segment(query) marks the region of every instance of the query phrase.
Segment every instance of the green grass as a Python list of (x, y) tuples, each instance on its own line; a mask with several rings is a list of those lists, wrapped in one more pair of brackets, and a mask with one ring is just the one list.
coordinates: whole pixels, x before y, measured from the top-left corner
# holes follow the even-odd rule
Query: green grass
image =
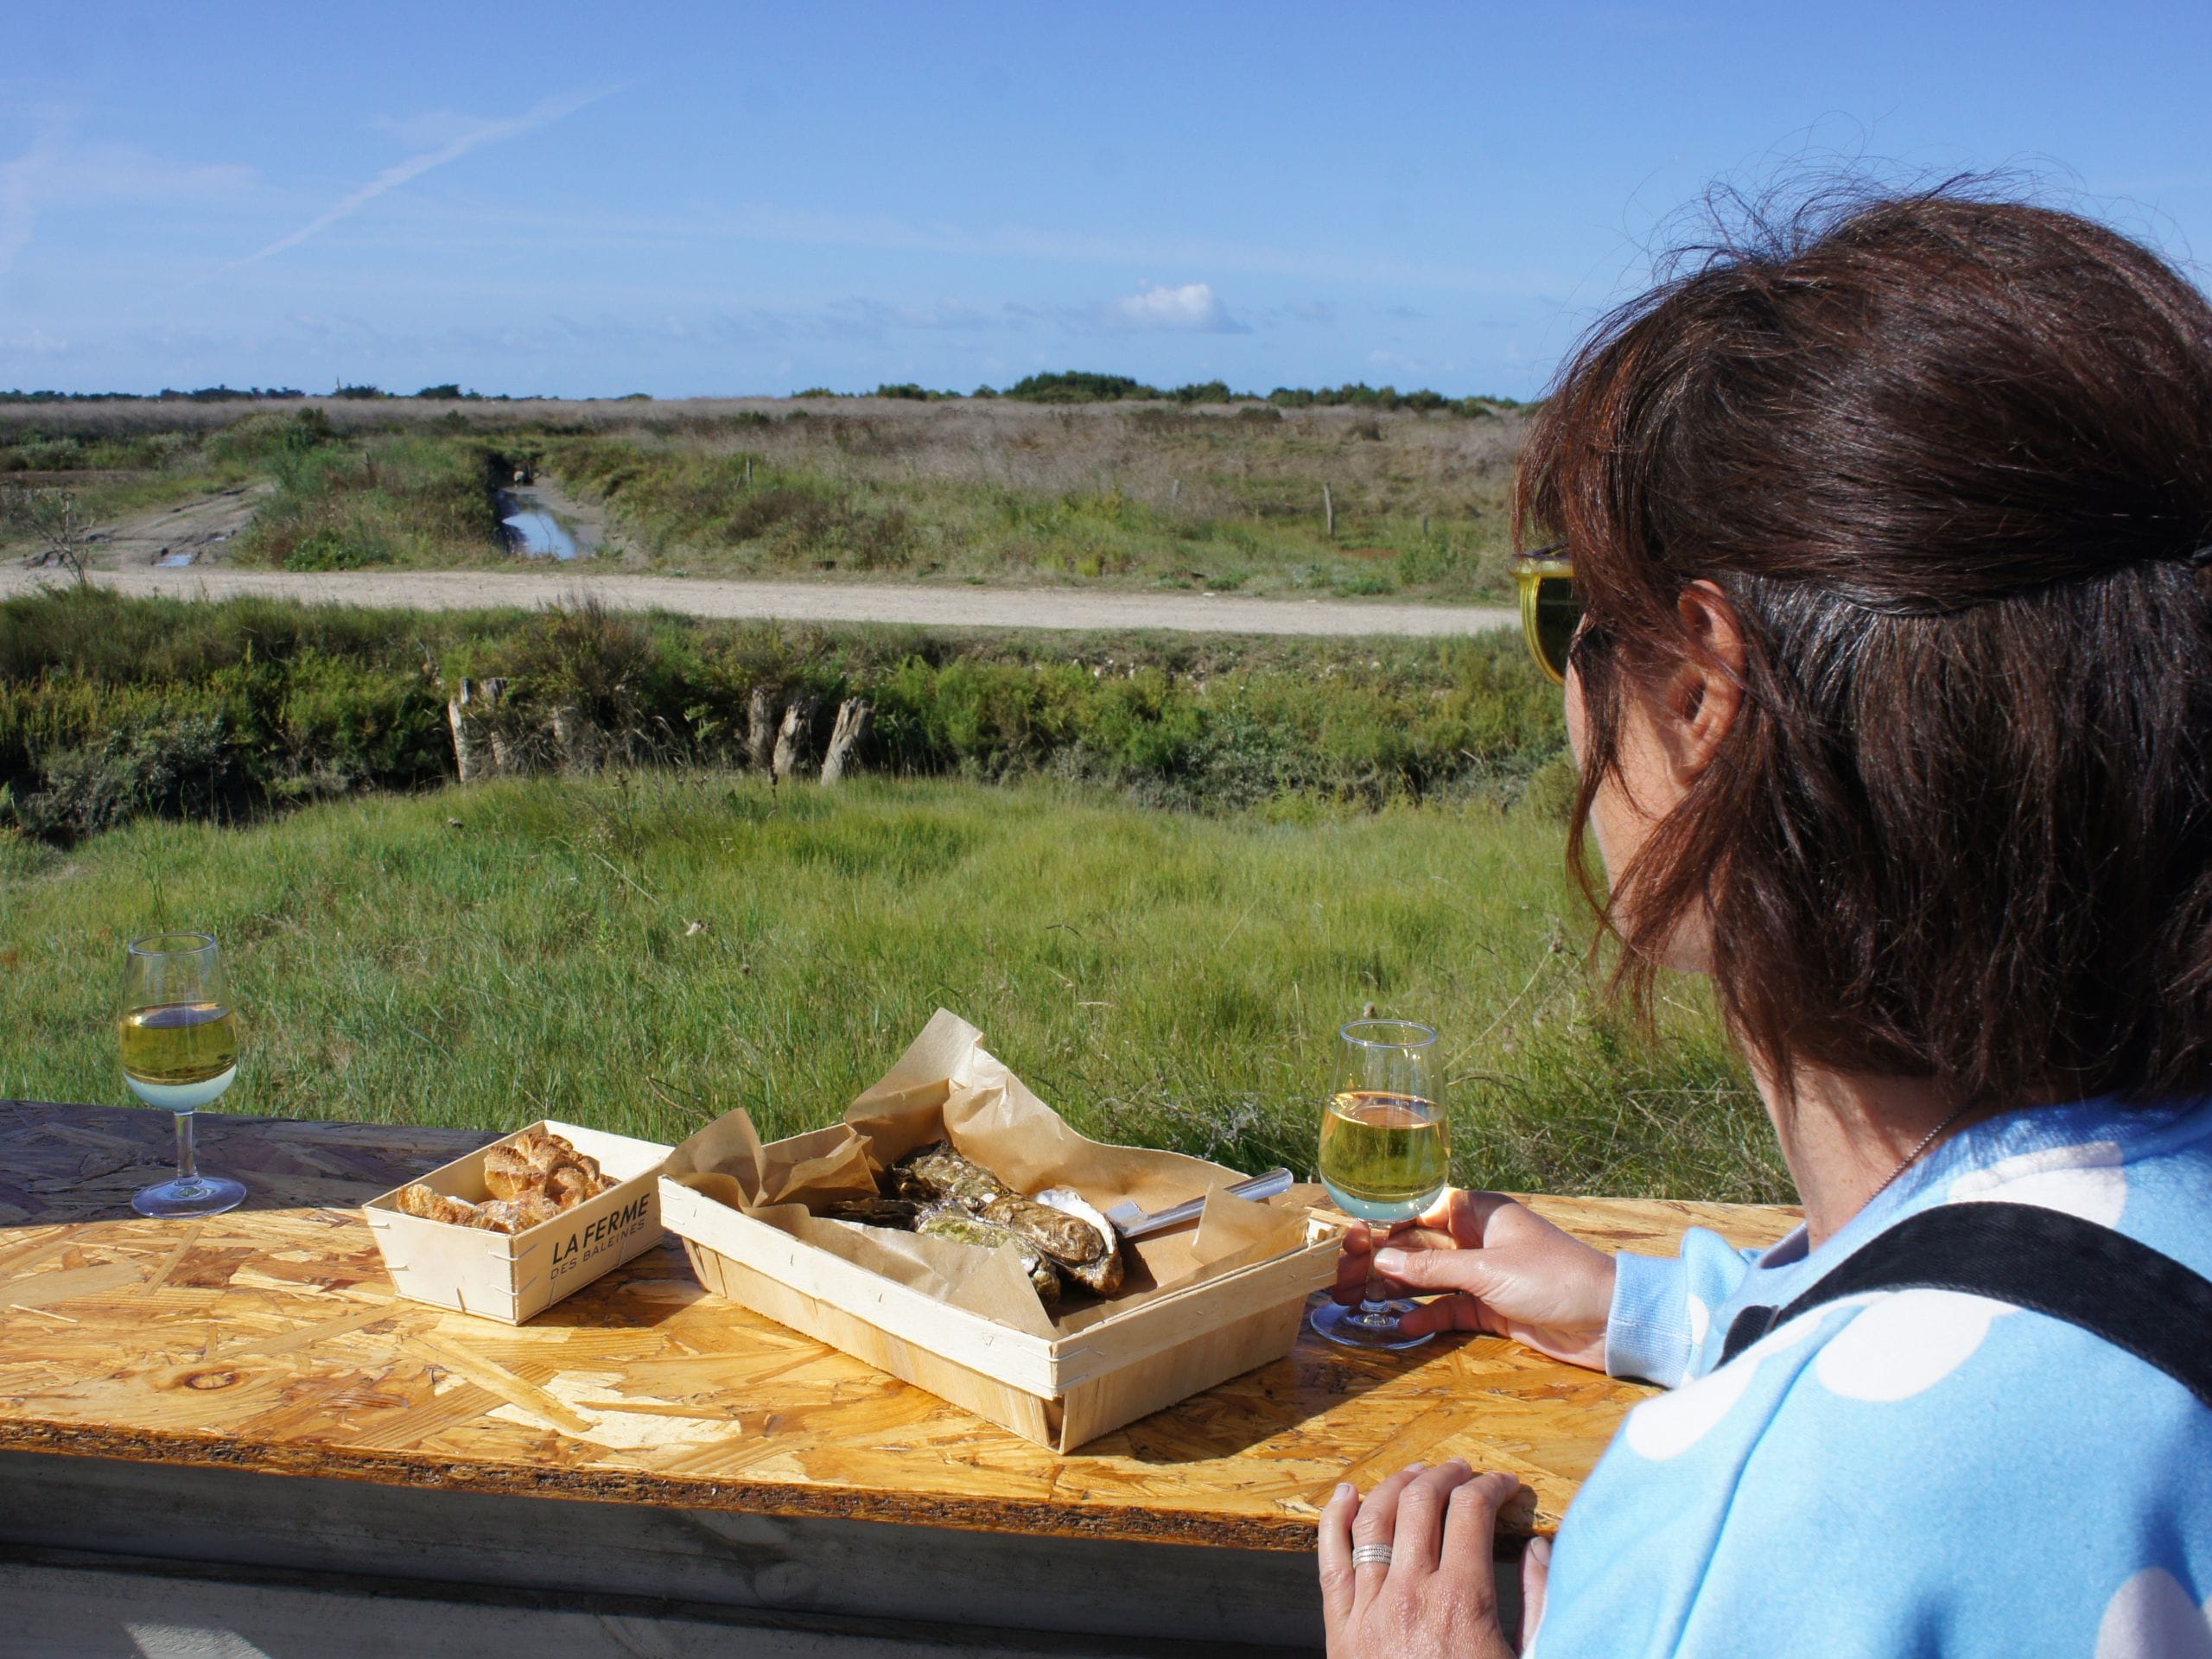
[(1306, 814), (1302, 821), (1158, 813), (1049, 786), (866, 781), (834, 793), (700, 772), (582, 781), (546, 779), (327, 804), (245, 829), (144, 819), (67, 852), (0, 838), (0, 969), (12, 1016), (0, 1029), (0, 1094), (120, 1102), (108, 1006), (124, 939), (142, 931), (204, 926), (226, 943), (249, 1047), (229, 1109), (270, 1115), (504, 1128), (546, 1114), (668, 1141), (734, 1105), (777, 1135), (830, 1122), (942, 1004), (977, 1023), (1000, 1056), (1088, 1134), (1187, 1150), (1252, 1168), (1279, 1160), (1309, 1172), (1334, 1028), (1366, 1007), (1439, 1023), (1447, 1040), (1457, 1179), (1469, 1185), (1755, 1200), (1788, 1196), (1763, 1116), (1707, 1007), (1685, 987), (1672, 988), (1653, 1044), (1590, 1005), (1555, 823), (1483, 804)]
[[(1247, 592), (1500, 599), (1509, 588), (1506, 496), (1519, 425), (1413, 416), (1250, 420), (1153, 408), (1058, 416), (1041, 411), (940, 404), (932, 414), (751, 416), (718, 423), (646, 423), (623, 433), (517, 435), (514, 451), (609, 510), (637, 560), (706, 575), (904, 574), (1013, 582)], [(1323, 515), (1324, 485), (1337, 512), (1333, 532)]]
[(418, 787), (452, 772), (445, 702), (463, 676), (509, 680), (505, 727), (515, 751), (550, 760), (552, 711), (577, 709), (626, 760), (715, 766), (741, 754), (752, 691), (765, 689), (779, 710), (798, 692), (819, 699), (814, 737), (826, 742), (840, 699), (865, 696), (876, 712), (855, 765), (871, 772), (1005, 779), (1034, 775), (1116, 785), (1147, 804), (1219, 810), (1296, 799), (1362, 804), (1557, 792), (1564, 742), (1558, 698), (1512, 634), (1414, 640), (977, 633), (868, 626), (823, 628), (566, 609), (423, 614), (280, 602), (129, 600), (98, 589), (0, 601), (0, 820), (58, 841), (94, 832), (143, 811), (230, 817), (365, 787)]
[[(657, 441), (635, 435), (528, 442), (539, 465), (583, 496), (606, 505), (638, 562), (702, 575), (912, 575), (1014, 582), (1236, 592), (1502, 599), (1509, 588), (1503, 473), (1424, 487), (1411, 476), (1384, 474), (1371, 480), (1346, 464), (1343, 441), (1272, 434), (1220, 418), (1169, 417), (1134, 426), (1124, 452), (1081, 482), (1025, 474), (1016, 455), (1004, 480), (855, 467), (835, 452), (785, 443), (784, 460), (703, 441)], [(1333, 476), (1339, 524), (1332, 535), (1321, 514), (1321, 482)]]
[(667, 404), (419, 404), (405, 400), (306, 402), (277, 409), (188, 403), (0, 410), (0, 476), (81, 480), (86, 513), (96, 521), (219, 485), (265, 478), (277, 486), (232, 556), (291, 570), (461, 567), (505, 561), (492, 492), (518, 465), (535, 470), (605, 511), (620, 566), (679, 574), (921, 580), (1465, 601), (1507, 596), (1507, 494), (1526, 419), (1512, 410), (1476, 418), (1407, 409), (1186, 407), (1116, 404), (1047, 408), (1007, 399), (918, 402), (877, 398)]
[(481, 445), (421, 432), (401, 432), (352, 442), (330, 440), (275, 459), (276, 493), (257, 512), (238, 552), (241, 560), (306, 572), (389, 566), (432, 568), (504, 560), (490, 459)]

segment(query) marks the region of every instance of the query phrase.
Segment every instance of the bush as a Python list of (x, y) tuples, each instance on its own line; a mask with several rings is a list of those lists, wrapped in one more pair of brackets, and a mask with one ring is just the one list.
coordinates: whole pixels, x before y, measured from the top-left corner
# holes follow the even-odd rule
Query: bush
[(1559, 699), (1508, 632), (1452, 641), (1337, 642), (1144, 639), (1086, 647), (1086, 662), (1064, 636), (959, 638), (886, 629), (825, 630), (615, 614), (589, 604), (540, 613), (412, 614), (246, 600), (219, 603), (130, 600), (89, 588), (0, 602), (0, 776), (28, 831), (66, 841), (140, 812), (241, 812), (346, 789), (429, 785), (451, 773), (444, 702), (461, 677), (508, 678), (502, 734), (527, 759), (574, 753), (550, 738), (556, 710), (582, 715), (596, 754), (681, 764), (726, 762), (743, 738), (751, 690), (766, 687), (779, 708), (800, 691), (817, 696), (822, 739), (842, 697), (867, 696), (877, 712), (859, 764), (871, 770), (1007, 779), (1045, 773), (1119, 789), (1158, 805), (1217, 810), (1291, 798), (1363, 807), (1441, 795), (1486, 797), (1542, 810), (1560, 785), (1545, 766), (1564, 750)]
[(246, 416), (212, 435), (207, 445), (211, 461), (245, 467), (273, 467), (340, 441), (327, 415), (320, 407), (307, 407), (285, 414), (265, 412)]
[(391, 563), (391, 552), (389, 545), (353, 528), (344, 530), (327, 528), (314, 531), (301, 539), (283, 561), (283, 569), (294, 572), (320, 572), (358, 569), (371, 565)]
[(95, 744), (59, 751), (44, 758), (44, 785), (26, 794), (8, 787), (4, 801), (16, 824), (29, 835), (64, 842), (82, 838), (148, 810), (195, 817), (213, 816), (226, 798), (232, 760), (221, 720), (207, 715), (186, 714), (116, 728)]
[(1520, 809), (1547, 823), (1565, 826), (1570, 822), (1580, 787), (1580, 776), (1571, 755), (1562, 753), (1546, 762), (1529, 777), (1518, 804)]

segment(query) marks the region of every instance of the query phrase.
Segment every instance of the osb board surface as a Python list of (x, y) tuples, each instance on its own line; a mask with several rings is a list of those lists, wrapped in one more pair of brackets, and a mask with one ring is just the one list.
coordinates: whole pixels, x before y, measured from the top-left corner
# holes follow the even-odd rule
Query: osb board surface
[[(516, 1329), (396, 1299), (358, 1205), (495, 1137), (470, 1132), (200, 1116), (203, 1166), (247, 1182), (247, 1206), (196, 1224), (137, 1218), (128, 1196), (162, 1170), (171, 1143), (168, 1115), (138, 1109), (0, 1102), (0, 1447), (679, 1507), (1268, 1548), (1309, 1548), (1316, 1507), (1340, 1478), (1367, 1483), (1416, 1458), (1512, 1470), (1536, 1493), (1536, 1510), (1513, 1523), (1549, 1532), (1628, 1408), (1652, 1390), (1545, 1360), (1502, 1338), (1452, 1337), (1403, 1356), (1352, 1356), (1306, 1334), (1291, 1355), (1064, 1455), (1052, 1453), (702, 1290), (671, 1239)], [(1605, 1248), (1669, 1253), (1685, 1226), (1711, 1225), (1740, 1245), (1770, 1243), (1796, 1223), (1790, 1210), (1652, 1201), (1537, 1199), (1538, 1210)]]

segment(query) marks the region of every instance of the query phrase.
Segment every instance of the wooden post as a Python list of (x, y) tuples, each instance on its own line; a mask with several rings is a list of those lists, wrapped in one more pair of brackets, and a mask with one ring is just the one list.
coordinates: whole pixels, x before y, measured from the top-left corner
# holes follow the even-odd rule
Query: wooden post
[(1322, 486), (1325, 514), (1325, 537), (1333, 540), (1335, 518), (1332, 499), (1329, 486), (1325, 482)]
[(744, 486), (749, 490), (753, 484), (753, 459), (749, 454), (745, 458), (744, 471)]
[(563, 705), (555, 709), (553, 715), (554, 735), (563, 765), (571, 769), (587, 771), (594, 769), (598, 762), (597, 729), (581, 708), (574, 705)]
[(459, 781), (465, 783), (508, 770), (505, 737), (495, 729), (486, 730), (485, 718), (502, 700), (508, 683), (505, 678), (491, 678), (478, 682), (464, 677), (460, 681), (457, 696), (448, 701), (448, 714)]
[(1424, 543), (1429, 538), (1430, 531), (1430, 513), (1424, 512), (1421, 520), (1421, 536)]
[(775, 746), (772, 766), (773, 776), (779, 782), (789, 779), (804, 764), (810, 750), (812, 722), (817, 706), (816, 698), (801, 696), (786, 708)]
[(492, 771), (503, 776), (520, 770), (511, 753), (507, 734), (496, 716), (499, 706), (503, 701), (509, 682), (504, 677), (482, 681), (480, 688), (485, 694), (486, 713), (493, 717), (486, 721), (486, 731), (492, 753)]
[(773, 703), (767, 688), (756, 686), (750, 694), (746, 747), (747, 765), (753, 771), (769, 771), (775, 735)]
[(843, 775), (852, 751), (864, 736), (872, 714), (872, 705), (862, 699), (849, 698), (841, 704), (831, 739), (822, 766), (821, 781), (826, 785), (838, 783)]

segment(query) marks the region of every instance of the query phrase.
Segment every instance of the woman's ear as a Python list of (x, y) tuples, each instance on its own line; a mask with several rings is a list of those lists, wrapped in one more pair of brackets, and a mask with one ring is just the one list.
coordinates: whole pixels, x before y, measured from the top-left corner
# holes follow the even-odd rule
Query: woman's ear
[(1678, 615), (1695, 649), (1671, 673), (1666, 686), (1659, 724), (1661, 740), (1678, 786), (1687, 791), (1709, 764), (1741, 714), (1748, 654), (1740, 620), (1725, 594), (1713, 582), (1700, 580), (1685, 588), (1678, 601)]

